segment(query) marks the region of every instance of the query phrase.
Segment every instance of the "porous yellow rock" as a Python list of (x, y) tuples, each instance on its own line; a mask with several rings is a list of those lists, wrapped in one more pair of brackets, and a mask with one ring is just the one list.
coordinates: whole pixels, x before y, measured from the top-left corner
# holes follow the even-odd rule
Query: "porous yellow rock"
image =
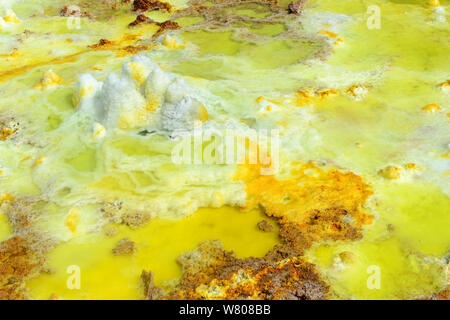
[(47, 156), (41, 155), (43, 156), (39, 156), (35, 161), (33, 164), (33, 168), (40, 166), (45, 161), (46, 157)]
[(333, 258), (333, 262), (332, 266), (335, 270), (339, 271), (343, 271), (347, 266), (355, 264), (357, 260), (357, 256), (352, 252), (348, 251), (343, 251), (338, 254)]
[[(346, 239), (359, 237), (357, 230), (363, 225), (372, 224), (373, 216), (360, 211), (361, 206), (372, 193), (370, 186), (366, 185), (360, 177), (351, 172), (341, 172), (335, 169), (325, 170), (318, 167), (313, 163), (301, 164), (291, 171), (292, 178), (280, 180), (271, 175), (260, 175), (258, 166), (248, 165), (240, 166), (236, 179), (245, 181), (247, 197), (245, 208), (249, 209), (261, 206), (267, 215), (278, 218), (280, 223), (288, 225), (287, 232), (294, 232), (292, 226), (298, 227), (305, 240), (302, 245), (307, 246), (312, 242), (328, 239)], [(354, 224), (354, 229), (350, 232), (351, 227), (342, 225), (338, 226), (329, 223), (344, 213), (350, 216)]]
[(405, 164), (405, 169), (416, 172), (422, 171), (422, 168), (418, 165), (414, 163), (409, 163)]
[(1, 193), (0, 200), (0, 206), (4, 203), (5, 203), (15, 200), (15, 197), (13, 196), (9, 193), (3, 193), (2, 195)]
[(401, 168), (396, 166), (388, 166), (384, 168), (379, 170), (378, 173), (382, 176), (387, 179), (399, 179), (400, 177)]
[(294, 104), (299, 107), (302, 106), (308, 105), (312, 103), (312, 97), (310, 92), (306, 90), (300, 90), (296, 92), (294, 96)]
[(34, 86), (37, 88), (45, 88), (53, 86), (61, 83), (62, 82), (62, 78), (56, 74), (53, 70), (49, 69), (48, 71), (44, 72), (44, 73), (39, 83)]
[(429, 104), (422, 108), (423, 111), (428, 112), (436, 112), (442, 109), (441, 108), (438, 104)]
[(13, 134), (14, 134), (15, 130), (14, 130), (10, 128), (1, 128), (0, 131), (0, 140), (5, 140)]
[(207, 110), (203, 104), (202, 103), (199, 107), (199, 113), (198, 111), (199, 116), (199, 120), (203, 122), (207, 121), (209, 118), (209, 116)]
[(340, 253), (338, 255), (342, 262), (346, 264), (352, 264), (356, 263), (357, 260), (357, 256), (352, 252), (348, 251), (344, 251)]
[(79, 212), (76, 208), (72, 208), (69, 212), (70, 213), (66, 216), (65, 223), (66, 227), (73, 233), (75, 233), (78, 225), (79, 219)]
[(20, 21), (17, 17), (15, 13), (10, 8), (8, 11), (7, 9), (6, 16), (2, 18), (5, 22), (14, 23), (20, 23)]
[(320, 98), (324, 99), (331, 96), (337, 95), (340, 92), (334, 89), (322, 89), (324, 90), (320, 90), (316, 93), (320, 96)]

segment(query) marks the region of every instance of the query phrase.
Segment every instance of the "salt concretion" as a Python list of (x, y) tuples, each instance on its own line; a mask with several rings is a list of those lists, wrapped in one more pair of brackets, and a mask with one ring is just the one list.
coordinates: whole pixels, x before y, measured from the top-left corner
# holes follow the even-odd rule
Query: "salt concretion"
[(81, 112), (91, 113), (94, 119), (109, 129), (135, 129), (149, 127), (153, 127), (170, 132), (176, 130), (191, 130), (195, 121), (205, 121), (207, 117), (207, 112), (204, 105), (198, 101), (188, 84), (184, 80), (165, 72), (152, 60), (142, 55), (138, 55), (133, 57), (131, 62), (125, 63), (122, 69), (122, 76), (120, 77), (113, 73), (108, 76), (104, 82), (98, 82), (90, 74), (81, 75), (75, 86), (73, 97), (74, 106)]
[(20, 21), (17, 17), (14, 11), (10, 9), (8, 9), (6, 10), (6, 14), (3, 18), (4, 21), (8, 23), (19, 23)]

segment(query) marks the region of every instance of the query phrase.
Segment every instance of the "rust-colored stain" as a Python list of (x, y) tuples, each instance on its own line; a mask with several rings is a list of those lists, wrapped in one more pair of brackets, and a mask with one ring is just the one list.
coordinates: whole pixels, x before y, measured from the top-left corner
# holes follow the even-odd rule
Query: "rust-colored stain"
[[(313, 241), (330, 240), (358, 239), (362, 236), (361, 231), (362, 226), (372, 222), (372, 216), (361, 211), (361, 207), (372, 193), (370, 186), (364, 183), (361, 177), (351, 172), (342, 172), (334, 168), (327, 169), (321, 168), (312, 162), (307, 164), (299, 163), (292, 171), (292, 178), (284, 180), (278, 180), (272, 175), (260, 175), (259, 165), (241, 166), (237, 175), (237, 179), (243, 180), (246, 184), (247, 199), (246, 210), (261, 206), (266, 214), (278, 219), (281, 226), (280, 232), (292, 233), (295, 228), (298, 233), (302, 234), (304, 247), (308, 247)], [(289, 238), (288, 234), (284, 235)]]
[(0, 243), (0, 300), (18, 300), (26, 298), (25, 281), (40, 271), (38, 269), (42, 266), (44, 259), (33, 247), (32, 243), (24, 237), (20, 236), (15, 236)]

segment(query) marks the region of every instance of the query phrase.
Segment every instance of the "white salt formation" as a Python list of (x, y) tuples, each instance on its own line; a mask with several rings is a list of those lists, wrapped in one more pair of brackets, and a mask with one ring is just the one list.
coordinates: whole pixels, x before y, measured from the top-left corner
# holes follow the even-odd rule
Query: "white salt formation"
[(133, 57), (131, 62), (124, 64), (120, 78), (112, 72), (103, 83), (96, 80), (89, 74), (82, 75), (75, 86), (73, 98), (73, 104), (79, 111), (88, 115), (108, 129), (135, 129), (147, 127), (152, 127), (170, 132), (174, 130), (188, 130), (192, 128), (195, 121), (205, 121), (209, 118), (206, 108), (192, 93), (187, 83), (183, 80), (163, 71), (155, 62), (144, 56), (138, 55)]

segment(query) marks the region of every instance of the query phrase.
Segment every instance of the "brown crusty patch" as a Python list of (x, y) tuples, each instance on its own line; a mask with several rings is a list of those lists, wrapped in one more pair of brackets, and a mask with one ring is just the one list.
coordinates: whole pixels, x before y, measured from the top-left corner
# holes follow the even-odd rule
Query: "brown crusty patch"
[(1, 119), (0, 117), (0, 140), (6, 140), (12, 138), (16, 134), (20, 127), (20, 124), (12, 119)]
[[(151, 216), (150, 213), (137, 211), (128, 211), (124, 209), (122, 201), (110, 201), (112, 202), (107, 202), (100, 208), (101, 216), (105, 219), (107, 223), (118, 224), (124, 224), (132, 228), (136, 228), (145, 224), (150, 221)], [(131, 53), (135, 49), (137, 48), (129, 48)]]
[(48, 235), (38, 231), (33, 228), (33, 224), (40, 212), (39, 207), (41, 203), (40, 199), (28, 198), (23, 199), (13, 199), (3, 206), (6, 213), (14, 235), (0, 243), (0, 300), (10, 300), (27, 299), (28, 295), (25, 286), (25, 282), (43, 272), (48, 273), (53, 271), (47, 264), (46, 254), (54, 247), (54, 240)]
[(39, 274), (43, 267), (45, 260), (43, 253), (35, 247), (35, 244), (24, 236), (14, 236), (0, 243), (0, 300), (21, 300), (27, 298), (27, 293), (25, 287), (25, 281)]
[(170, 3), (157, 0), (134, 0), (133, 3), (133, 11), (141, 11), (139, 12), (158, 10), (164, 10), (169, 12), (172, 11), (172, 6)]
[(134, 21), (129, 24), (128, 27), (131, 27), (129, 28), (142, 24), (150, 24), (155, 23), (155, 21), (149, 18), (143, 14), (139, 14)]
[(180, 25), (176, 22), (169, 20), (168, 20), (161, 23), (157, 23), (155, 24), (159, 26), (159, 28), (153, 36), (153, 38), (155, 38), (157, 37), (167, 30), (173, 30), (180, 29)]
[(440, 291), (423, 298), (418, 299), (420, 300), (450, 300), (450, 284)]
[(78, 9), (74, 9), (67, 6), (64, 6), (60, 11), (60, 16), (65, 17), (77, 16), (78, 17), (91, 17), (91, 14), (85, 11), (82, 11)]
[(269, 232), (273, 230), (273, 225), (265, 219), (257, 223), (257, 225), (258, 229), (264, 232)]
[(139, 212), (135, 211), (137, 212), (128, 212), (122, 215), (122, 223), (132, 228), (136, 228), (141, 226), (144, 225), (149, 222), (151, 218), (150, 214), (143, 212)]
[(163, 292), (160, 288), (154, 285), (154, 275), (152, 271), (149, 271), (143, 270), (140, 277), (140, 283), (143, 289), (144, 295), (147, 300), (153, 300), (157, 299), (162, 296)]
[(130, 45), (123, 48), (121, 49), (127, 54), (137, 54), (138, 52), (145, 51), (150, 49), (150, 46), (146, 45), (138, 45), (136, 46)]
[(301, 14), (303, 10), (306, 5), (306, 1), (304, 0), (300, 1), (294, 1), (288, 4), (288, 13), (293, 14)]
[[(246, 42), (254, 44), (262, 44), (272, 39), (284, 39), (297, 40), (301, 42), (316, 43), (318, 47), (310, 55), (302, 59), (304, 61), (312, 59), (326, 60), (333, 53), (333, 46), (320, 36), (310, 34), (299, 24), (298, 15), (288, 14), (286, 5), (280, 3), (276, 0), (250, 0), (246, 1), (238, 0), (208, 0), (209, 4), (205, 5), (206, 0), (191, 0), (186, 8), (178, 10), (170, 19), (175, 20), (185, 17), (198, 17), (202, 19), (196, 23), (187, 26), (183, 26), (183, 31), (194, 31), (199, 30), (213, 32), (232, 31), (231, 39), (241, 42)], [(283, 24), (285, 30), (275, 35), (270, 36), (257, 33), (253, 31), (272, 24)], [(256, 17), (250, 16), (233, 9), (237, 7), (240, 9), (247, 9), (264, 15)]]
[(102, 39), (104, 38), (100, 39), (98, 43), (97, 44), (89, 45), (88, 47), (92, 49), (101, 49), (109, 47), (113, 45), (114, 44), (113, 42), (108, 40), (109, 39)]
[(245, 209), (262, 208), (265, 214), (276, 219), (280, 227), (280, 236), (291, 248), (295, 248), (299, 252), (310, 247), (314, 243), (329, 240), (357, 240), (361, 238), (364, 225), (372, 223), (373, 217), (363, 211), (363, 206), (372, 194), (371, 186), (365, 183), (361, 177), (350, 171), (341, 171), (332, 166), (322, 168), (311, 162), (306, 164), (300, 163), (292, 169), (292, 178), (281, 180), (269, 175), (261, 175), (258, 166), (241, 166), (235, 179), (244, 181), (246, 185), (247, 200)]
[(123, 239), (119, 240), (116, 245), (112, 250), (113, 255), (133, 255), (137, 250), (137, 248), (136, 243), (126, 238)]

